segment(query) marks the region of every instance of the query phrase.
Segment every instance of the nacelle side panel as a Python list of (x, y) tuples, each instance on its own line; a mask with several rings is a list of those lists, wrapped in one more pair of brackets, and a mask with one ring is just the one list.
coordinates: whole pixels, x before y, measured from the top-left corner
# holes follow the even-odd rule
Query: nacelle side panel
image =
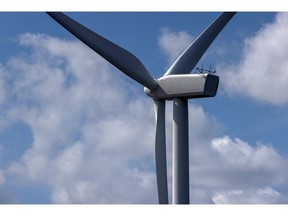
[(157, 80), (159, 86), (157, 90), (153, 94), (156, 99), (160, 99), (171, 100), (174, 98), (186, 98), (188, 99), (193, 98), (210, 97), (214, 97), (217, 92), (219, 81), (219, 77), (211, 74), (181, 74), (177, 75), (169, 75), (161, 78)]

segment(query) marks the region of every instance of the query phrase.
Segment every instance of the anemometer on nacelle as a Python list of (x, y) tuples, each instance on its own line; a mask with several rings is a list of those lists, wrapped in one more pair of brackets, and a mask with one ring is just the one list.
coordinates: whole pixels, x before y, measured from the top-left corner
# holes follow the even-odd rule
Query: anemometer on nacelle
[(188, 74), (168, 75), (160, 78), (157, 81), (159, 85), (156, 91), (152, 92), (146, 88), (145, 89), (146, 94), (156, 100), (171, 100), (175, 98), (186, 98), (188, 99), (195, 98), (214, 97), (217, 92), (219, 81), (219, 77), (215, 75), (208, 73), (202, 73), (200, 74)]
[(205, 73), (210, 73), (208, 74), (212, 73), (216, 73), (216, 71), (214, 68), (213, 71), (210, 65), (209, 69), (206, 69), (202, 67), (204, 66), (200, 67), (202, 68), (196, 67), (196, 74), (197, 72), (202, 74)]

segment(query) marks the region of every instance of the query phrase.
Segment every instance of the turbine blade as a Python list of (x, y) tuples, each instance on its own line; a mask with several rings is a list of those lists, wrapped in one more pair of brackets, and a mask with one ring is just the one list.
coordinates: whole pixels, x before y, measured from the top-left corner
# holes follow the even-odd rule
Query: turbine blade
[(224, 12), (205, 30), (195, 40), (178, 58), (167, 71), (164, 75), (165, 76), (173, 74), (187, 74), (191, 72), (203, 55), (208, 48), (217, 36), (230, 20), (236, 13), (237, 12)]
[(89, 47), (100, 55), (112, 64), (121, 71), (131, 78), (138, 82), (152, 91), (156, 90), (158, 85), (156, 81), (152, 77), (138, 58), (126, 50), (122, 48), (117, 45), (94, 32), (72, 19), (64, 14), (59, 12), (48, 12), (46, 13), (66, 29)]
[(154, 100), (155, 106), (155, 112), (156, 128), (155, 147), (156, 169), (157, 184), (159, 204), (167, 204), (169, 203), (168, 198), (168, 194), (167, 173), (166, 150), (166, 143), (165, 122), (165, 102), (164, 100), (158, 101)]

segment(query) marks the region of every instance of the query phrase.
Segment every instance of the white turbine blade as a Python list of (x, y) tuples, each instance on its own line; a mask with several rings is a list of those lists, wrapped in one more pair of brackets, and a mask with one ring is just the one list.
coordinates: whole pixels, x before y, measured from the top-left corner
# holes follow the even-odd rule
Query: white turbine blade
[(164, 100), (158, 101), (154, 100), (155, 106), (155, 113), (156, 127), (155, 148), (156, 170), (157, 184), (158, 192), (159, 204), (169, 204), (168, 197), (167, 173), (166, 151), (166, 143), (165, 122), (165, 102)]
[(225, 26), (236, 13), (237, 12), (224, 12), (204, 31), (202, 33), (177, 59), (164, 75), (165, 76), (175, 74), (187, 74), (191, 72), (203, 55), (208, 48), (217, 36)]
[(94, 32), (79, 23), (62, 13), (58, 12), (48, 12), (47, 14), (49, 15), (56, 21), (85, 44), (104, 58), (128, 76), (138, 82), (152, 91), (156, 90), (158, 85), (156, 81), (152, 77), (146, 69), (139, 59), (129, 52)]

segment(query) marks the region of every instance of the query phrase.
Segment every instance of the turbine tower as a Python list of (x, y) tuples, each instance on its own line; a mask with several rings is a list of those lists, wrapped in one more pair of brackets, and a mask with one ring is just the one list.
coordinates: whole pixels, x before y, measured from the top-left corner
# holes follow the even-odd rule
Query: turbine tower
[(58, 12), (47, 12), (51, 17), (85, 44), (108, 61), (125, 74), (145, 87), (144, 89), (147, 95), (153, 99), (155, 106), (156, 134), (155, 137), (155, 150), (156, 172), (159, 204), (168, 204), (167, 168), (166, 155), (165, 111), (165, 100), (173, 100), (173, 173), (172, 171), (173, 180), (172, 203), (177, 204), (189, 204), (189, 145), (188, 122), (188, 99), (196, 98), (213, 97), (216, 95), (219, 81), (219, 77), (210, 73), (198, 74), (190, 74), (200, 59), (217, 36), (235, 14), (237, 12), (224, 12), (194, 40), (178, 58), (161, 78), (157, 79), (153, 78), (139, 59), (129, 52), (94, 32), (62, 13)]

